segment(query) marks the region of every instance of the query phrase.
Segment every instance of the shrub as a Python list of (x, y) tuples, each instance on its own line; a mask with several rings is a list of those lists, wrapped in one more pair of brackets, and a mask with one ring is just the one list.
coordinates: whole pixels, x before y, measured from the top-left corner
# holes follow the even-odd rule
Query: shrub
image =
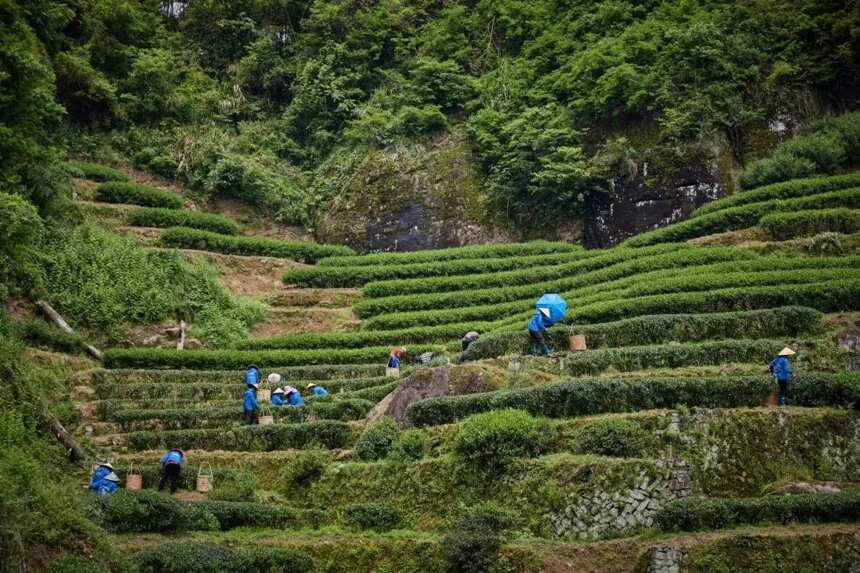
[(808, 494), (773, 496), (758, 498), (724, 499), (688, 498), (670, 502), (658, 510), (654, 520), (662, 531), (694, 531), (770, 523), (785, 525), (797, 523), (854, 522), (860, 519), (860, 493), (851, 492), (838, 494)]
[(358, 439), (354, 447), (354, 451), (359, 460), (366, 461), (373, 461), (381, 459), (387, 456), (392, 446), (397, 439), (399, 433), (399, 429), (395, 421), (391, 418), (385, 417), (374, 425), (367, 428)]
[(178, 447), (182, 449), (221, 449), (233, 451), (270, 451), (286, 449), (301, 449), (321, 447), (332, 449), (345, 447), (352, 436), (351, 427), (345, 422), (323, 420), (299, 424), (277, 424), (269, 426), (235, 427), (226, 431), (222, 428), (210, 429), (128, 432), (125, 437), (130, 447), (136, 451), (172, 447)]
[(106, 528), (115, 532), (159, 532), (174, 531), (187, 528), (189, 521), (183, 510), (183, 506), (172, 498), (153, 491), (134, 492), (122, 490), (110, 495), (94, 498), (94, 517)]
[[(787, 336), (796, 336), (819, 332), (822, 314), (815, 309), (794, 306), (759, 310), (701, 314), (678, 314), (648, 315), (604, 323), (577, 325), (570, 329), (556, 328), (547, 330), (547, 342), (555, 348), (567, 348), (570, 333), (585, 335), (589, 349), (626, 346), (641, 344), (658, 344), (672, 341), (689, 342), (720, 338), (736, 339)], [(525, 354), (529, 349), (528, 333), (520, 331), (484, 335), (471, 345), (465, 353), (466, 360), (475, 360), (496, 357), (512, 353)]]
[(321, 478), (331, 463), (331, 459), (325, 452), (318, 450), (310, 450), (301, 453), (286, 464), (281, 473), (281, 478), (287, 491), (297, 488), (305, 488)]
[(309, 573), (315, 570), (315, 562), (303, 554), (293, 550), (278, 550), (261, 548), (245, 549), (233, 549), (226, 545), (183, 541), (179, 543), (166, 543), (142, 550), (134, 554), (135, 563), (141, 573)]
[(402, 512), (396, 507), (390, 504), (382, 502), (371, 503), (348, 504), (343, 510), (342, 517), (344, 522), (349, 526), (362, 530), (368, 529), (381, 532), (395, 529), (401, 525), (403, 518)]
[(424, 263), (450, 261), (465, 259), (503, 258), (542, 255), (575, 251), (581, 251), (581, 247), (570, 243), (538, 241), (521, 243), (493, 244), (477, 246), (449, 248), (411, 252), (385, 252), (366, 255), (360, 257), (340, 256), (329, 257), (320, 261), (320, 266), (329, 266), (333, 267), (352, 266), (410, 265)]
[(337, 254), (342, 255), (354, 253), (349, 247), (298, 241), (285, 241), (262, 238), (224, 235), (207, 231), (182, 227), (171, 227), (161, 234), (160, 241), (162, 245), (169, 247), (205, 250), (229, 254), (285, 258), (312, 264), (320, 258)]
[(797, 237), (813, 235), (825, 232), (852, 233), (860, 230), (860, 211), (848, 209), (823, 209), (817, 210), (801, 211), (768, 215), (759, 219), (759, 224), (769, 235), (778, 240), (785, 240)]
[(319, 510), (299, 509), (267, 503), (255, 503), (224, 501), (204, 501), (187, 504), (185, 508), (196, 508), (214, 515), (222, 530), (227, 530), (240, 527), (293, 528), (307, 526), (318, 527), (324, 516)]
[[(390, 346), (353, 349), (277, 350), (262, 351), (240, 350), (186, 350), (181, 352), (171, 349), (147, 348), (110, 348), (105, 350), (105, 365), (110, 368), (155, 368), (162, 367), (195, 369), (224, 368), (239, 368), (255, 363), (270, 370), (270, 365), (283, 365), (287, 366), (362, 363), (370, 363), (385, 364), (391, 350)], [(411, 347), (406, 358), (407, 363), (410, 355), (428, 351), (441, 352), (438, 346), (423, 345)]]
[(403, 462), (413, 462), (422, 459), (430, 449), (430, 440), (426, 432), (421, 429), (413, 428), (406, 431), (402, 432), (392, 446), (389, 452), (389, 458), (396, 461)]
[(576, 441), (578, 453), (622, 457), (639, 457), (645, 448), (647, 434), (638, 424), (624, 419), (613, 418), (589, 423), (577, 432)]
[[(254, 501), (256, 491), (259, 486), (256, 476), (252, 473), (248, 471), (237, 471), (221, 478), (216, 476), (214, 479), (217, 486), (208, 495), (207, 500), (212, 501), (243, 502)], [(186, 471), (190, 471), (189, 467)]]
[(442, 539), (442, 550), (449, 573), (482, 573), (492, 570), (498, 558), (498, 550), (504, 540), (504, 532), (514, 526), (516, 517), (514, 513), (496, 504), (489, 502), (472, 507), (455, 520), (451, 529)]
[(739, 192), (733, 195), (705, 204), (697, 209), (691, 216), (695, 217), (732, 207), (775, 199), (788, 199), (848, 188), (860, 187), (860, 172), (842, 175), (827, 177), (795, 180), (776, 183), (746, 191)]
[(145, 185), (123, 182), (108, 182), (100, 185), (96, 190), (95, 199), (102, 202), (130, 204), (171, 209), (181, 209), (183, 205), (182, 197), (173, 193)]
[(83, 337), (76, 333), (69, 333), (41, 319), (37, 318), (14, 324), (19, 336), (31, 344), (44, 346), (55, 351), (80, 354), (86, 352), (87, 342)]
[(130, 225), (150, 227), (186, 227), (204, 230), (227, 235), (237, 234), (239, 227), (237, 223), (219, 214), (205, 213), (191, 211), (159, 208), (141, 208), (130, 211), (126, 216), (126, 224)]
[(638, 247), (667, 242), (675, 242), (726, 231), (741, 229), (755, 225), (762, 216), (777, 212), (790, 212), (809, 209), (834, 208), (860, 208), (860, 188), (855, 188), (826, 192), (784, 200), (769, 200), (737, 206), (709, 213), (632, 237), (622, 244), (627, 247)]
[(534, 418), (525, 411), (509, 409), (482, 413), (468, 418), (464, 421), (455, 438), (453, 447), (455, 455), (463, 463), (479, 470), (486, 476), (493, 476), (506, 470), (516, 458), (533, 457), (545, 452), (554, 438), (554, 428), (545, 420)]
[(65, 165), (72, 176), (100, 182), (106, 182), (110, 181), (125, 182), (129, 181), (130, 177), (124, 172), (98, 164), (81, 161), (67, 161)]
[(52, 562), (46, 570), (46, 573), (107, 573), (109, 572), (97, 563), (80, 557), (72, 556), (64, 556)]
[[(245, 364), (236, 370), (198, 370), (120, 369), (96, 369), (90, 372), (95, 384), (117, 383), (122, 384), (164, 383), (190, 385), (189, 383), (242, 383), (244, 374)], [(381, 364), (347, 364), (294, 366), (278, 365), (269, 366), (266, 370), (280, 373), (283, 379), (298, 387), (312, 381), (326, 381), (326, 388), (336, 384), (367, 383), (373, 385), (384, 378), (385, 363)]]
[[(477, 413), (512, 407), (527, 411), (534, 415), (558, 418), (674, 407), (681, 405), (714, 408), (721, 407), (726, 408), (758, 405), (775, 390), (773, 378), (769, 376), (723, 376), (711, 378), (620, 378), (579, 379), (532, 388), (426, 399), (412, 403), (407, 410), (408, 419), (416, 426), (447, 424)], [(796, 374), (792, 381), (792, 399), (795, 404), (803, 406), (833, 406), (844, 407), (860, 402), (860, 376), (854, 373), (834, 374), (820, 373)]]
[(469, 259), (457, 259), (439, 262), (371, 266), (367, 265), (349, 266), (318, 266), (311, 268), (298, 268), (287, 271), (282, 278), (285, 283), (299, 286), (328, 288), (341, 287), (360, 287), (371, 281), (379, 281), (438, 276), (451, 276), (500, 272), (516, 269), (545, 267), (565, 263), (599, 254), (598, 252), (576, 251), (522, 257)]

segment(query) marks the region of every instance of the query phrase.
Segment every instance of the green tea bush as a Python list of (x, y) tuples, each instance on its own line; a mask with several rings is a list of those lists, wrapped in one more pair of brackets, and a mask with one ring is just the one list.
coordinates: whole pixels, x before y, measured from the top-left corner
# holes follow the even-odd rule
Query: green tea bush
[[(580, 260), (569, 263), (542, 268), (520, 270), (455, 277), (433, 277), (413, 279), (403, 279), (368, 283), (362, 290), (364, 296), (374, 298), (395, 295), (464, 291), (494, 287), (503, 287), (510, 288), (519, 285), (530, 285), (534, 288), (536, 283), (541, 283), (539, 293), (563, 290), (567, 288), (546, 288), (554, 281), (567, 278), (590, 271), (597, 270), (621, 262), (676, 251), (690, 251), (694, 250), (684, 245), (656, 245), (646, 250), (617, 248)], [(697, 249), (698, 252), (721, 253), (725, 254), (727, 260), (734, 253), (738, 259), (745, 255), (737, 256), (738, 249)], [(755, 254), (749, 254), (745, 258), (752, 258)]]
[(471, 507), (456, 519), (442, 540), (442, 550), (449, 573), (482, 573), (492, 570), (498, 559), (498, 551), (504, 541), (506, 530), (515, 526), (517, 518), (512, 511), (492, 502), (488, 502)]
[(354, 391), (350, 391), (343, 394), (343, 398), (347, 398), (369, 401), (373, 406), (399, 386), (400, 382), (396, 381), (385, 384)]
[(502, 258), (555, 254), (556, 253), (577, 252), (582, 250), (580, 246), (571, 243), (540, 241), (521, 243), (492, 244), (477, 246), (449, 248), (411, 252), (385, 252), (366, 255), (360, 257), (342, 256), (327, 257), (319, 262), (320, 266), (329, 266), (333, 267), (354, 266), (410, 265), (424, 263), (434, 263), (464, 259)]
[(95, 192), (95, 200), (110, 203), (134, 204), (149, 207), (156, 207), (170, 209), (181, 209), (183, 205), (183, 198), (173, 193), (145, 185), (126, 182), (108, 182), (100, 185)]
[(393, 444), (389, 452), (388, 457), (395, 461), (408, 463), (420, 460), (430, 451), (430, 439), (426, 432), (419, 428), (412, 428), (401, 433)]
[[(604, 323), (576, 325), (569, 328), (551, 328), (546, 333), (548, 344), (555, 348), (566, 348), (570, 334), (586, 335), (588, 349), (674, 342), (692, 342), (723, 338), (730, 339), (792, 337), (819, 332), (821, 328), (822, 313), (812, 308), (795, 306), (770, 309), (702, 314), (670, 314), (648, 315)], [(504, 332), (484, 335), (471, 345), (464, 355), (466, 361), (497, 357), (508, 354), (528, 354), (530, 344), (528, 334), (520, 330), (515, 332)]]
[(280, 477), (286, 491), (288, 491), (298, 488), (305, 488), (320, 479), (331, 464), (331, 458), (324, 451), (312, 449), (301, 453), (286, 463), (281, 472)]
[(672, 501), (658, 510), (654, 520), (662, 531), (695, 531), (728, 528), (744, 525), (776, 524), (785, 525), (800, 523), (850, 522), (860, 521), (860, 493), (849, 492), (838, 494), (808, 494), (772, 496), (757, 498), (724, 499), (704, 498), (689, 498)]
[(529, 413), (521, 410), (508, 409), (483, 413), (467, 418), (460, 427), (454, 441), (453, 449), (458, 460), (468, 466), (476, 469), (486, 476), (493, 476), (503, 472), (518, 458), (534, 457), (546, 451), (554, 438), (554, 429), (547, 420), (533, 418)]
[(623, 419), (614, 418), (588, 423), (579, 430), (576, 435), (576, 448), (579, 453), (621, 457), (636, 457), (641, 456), (646, 446), (647, 434), (637, 423)]
[(110, 181), (125, 182), (129, 181), (130, 177), (124, 172), (98, 164), (88, 162), (71, 160), (64, 164), (69, 170), (72, 176), (100, 182), (106, 182)]
[(134, 554), (133, 560), (140, 573), (310, 573), (316, 570), (314, 559), (294, 550), (281, 550), (262, 548), (235, 549), (226, 545), (183, 541), (184, 542), (162, 544), (139, 551)]
[[(191, 384), (173, 383), (100, 383), (94, 385), (95, 396), (104, 402), (121, 402), (115, 406), (105, 404), (105, 413), (122, 406), (122, 402), (126, 402), (130, 400), (145, 400), (153, 404), (167, 400), (177, 401), (181, 400), (186, 403), (190, 400), (204, 399), (209, 400), (237, 400), (241, 395), (241, 386), (234, 381), (233, 383), (222, 383), (200, 382)], [(162, 407), (158, 405), (153, 407)]]
[(574, 251), (525, 257), (466, 259), (437, 262), (371, 266), (367, 265), (349, 266), (316, 266), (312, 268), (300, 268), (288, 270), (283, 277), (284, 283), (298, 286), (327, 288), (346, 287), (360, 287), (371, 281), (382, 281), (422, 277), (467, 275), (508, 271), (514, 269), (539, 268), (561, 264), (597, 255), (598, 252)]
[(347, 505), (342, 511), (342, 519), (347, 526), (362, 530), (370, 530), (382, 532), (398, 528), (402, 524), (403, 515), (400, 509), (388, 503), (382, 502), (371, 502), (369, 503), (360, 503)]
[(189, 504), (185, 508), (194, 507), (207, 512), (215, 516), (222, 530), (226, 530), (241, 527), (290, 528), (296, 528), (305, 526), (318, 527), (324, 517), (324, 513), (318, 510), (306, 509), (297, 509), (285, 506), (266, 503), (256, 503), (225, 501), (203, 501)]
[[(249, 363), (236, 370), (191, 370), (187, 369), (177, 370), (151, 369), (94, 369), (90, 373), (94, 384), (163, 384), (218, 383), (222, 384), (243, 382), (244, 369)], [(266, 372), (277, 372), (294, 386), (305, 386), (310, 382), (319, 382), (324, 381), (327, 388), (332, 385), (341, 384), (347, 385), (352, 383), (374, 385), (384, 378), (385, 364), (336, 364), (332, 365), (313, 365), (297, 366), (275, 365), (266, 368)]]
[(762, 217), (773, 213), (828, 208), (860, 208), (860, 188), (851, 188), (783, 200), (770, 200), (733, 207), (709, 213), (632, 237), (622, 244), (626, 247), (639, 247), (668, 242), (677, 242), (696, 237), (754, 226)]
[(45, 571), (47, 573), (110, 573), (104, 568), (96, 562), (76, 556), (63, 556), (53, 561)]
[(266, 426), (237, 427), (226, 430), (222, 428), (161, 431), (149, 431), (129, 432), (125, 437), (130, 447), (137, 451), (175, 447), (183, 449), (221, 449), (233, 451), (271, 451), (289, 449), (304, 449), (318, 447), (333, 449), (346, 447), (352, 436), (351, 427), (345, 422), (322, 420), (298, 424), (277, 424)]
[(860, 210), (844, 209), (823, 209), (771, 214), (759, 219), (759, 225), (772, 237), (778, 240), (785, 240), (797, 237), (814, 235), (824, 232), (853, 233), (860, 230)]
[(848, 188), (860, 187), (860, 172), (836, 176), (795, 180), (776, 183), (741, 192), (706, 204), (697, 209), (691, 216), (695, 217), (732, 207), (775, 199), (788, 199)]
[(387, 456), (392, 446), (398, 438), (399, 433), (399, 429), (395, 421), (391, 418), (385, 417), (374, 425), (367, 428), (358, 439), (354, 447), (354, 452), (358, 459), (364, 461), (373, 461), (381, 459)]
[[(362, 363), (377, 363), (384, 366), (391, 350), (390, 346), (353, 349), (277, 350), (258, 351), (248, 350), (187, 350), (180, 352), (170, 349), (146, 348), (110, 348), (105, 350), (105, 365), (109, 368), (157, 368), (161, 367), (197, 369), (220, 368), (238, 368), (255, 363), (269, 371), (269, 365), (289, 365), (287, 366)], [(442, 348), (430, 345), (412, 346), (406, 358), (407, 363), (409, 356), (427, 351), (439, 352)]]
[(349, 247), (298, 241), (286, 241), (265, 238), (224, 235), (207, 231), (182, 227), (171, 227), (161, 234), (160, 243), (167, 247), (205, 250), (228, 254), (285, 258), (312, 264), (321, 258), (337, 254), (343, 255), (354, 253)]
[[(125, 532), (165, 532), (186, 529), (190, 525), (189, 518), (184, 511), (184, 506), (171, 497), (152, 491), (145, 490), (137, 492), (121, 490), (110, 495), (94, 498), (92, 514), (108, 530), (120, 533)], [(195, 516), (195, 526), (207, 522), (198, 520), (199, 516)], [(211, 520), (207, 523), (212, 524)]]
[[(408, 421), (419, 427), (452, 423), (477, 413), (508, 408), (517, 408), (538, 416), (557, 418), (669, 408), (681, 405), (714, 408), (727, 408), (759, 405), (776, 390), (772, 376), (721, 376), (710, 378), (584, 378), (532, 388), (426, 399), (414, 402), (407, 410)], [(853, 373), (834, 374), (822, 373), (801, 373), (794, 376), (791, 389), (792, 400), (795, 405), (820, 407), (824, 406), (847, 407), (860, 401), (860, 375)]]
[(125, 218), (126, 224), (131, 225), (149, 227), (186, 227), (204, 230), (227, 235), (235, 235), (239, 230), (238, 224), (231, 220), (219, 214), (197, 212), (184, 210), (157, 208), (140, 208), (128, 212)]
[(819, 120), (806, 125), (799, 134), (781, 144), (770, 157), (759, 159), (748, 166), (741, 174), (739, 180), (741, 187), (749, 189), (770, 183), (808, 176), (817, 173), (833, 173), (856, 164), (856, 158), (860, 152), (860, 113), (848, 113), (842, 115)]

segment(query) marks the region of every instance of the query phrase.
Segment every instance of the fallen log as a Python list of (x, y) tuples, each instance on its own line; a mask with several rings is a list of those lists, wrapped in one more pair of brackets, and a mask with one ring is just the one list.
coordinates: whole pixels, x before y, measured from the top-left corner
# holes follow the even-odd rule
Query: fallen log
[[(36, 302), (36, 306), (53, 322), (62, 330), (70, 334), (74, 334), (74, 331), (63, 318), (47, 301), (40, 300)], [(89, 354), (100, 361), (104, 358), (103, 353), (98, 349), (91, 345), (87, 344), (86, 348)]]
[(86, 451), (80, 445), (77, 441), (63, 426), (57, 419), (52, 416), (41, 402), (39, 404), (39, 414), (45, 424), (49, 427), (56, 437), (66, 448), (68, 452), (70, 460), (74, 463), (81, 462), (89, 457)]

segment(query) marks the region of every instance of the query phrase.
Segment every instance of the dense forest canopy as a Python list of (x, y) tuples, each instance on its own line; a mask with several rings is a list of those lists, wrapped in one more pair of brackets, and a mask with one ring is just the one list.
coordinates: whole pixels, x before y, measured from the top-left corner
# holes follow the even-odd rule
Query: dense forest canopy
[(545, 204), (564, 212), (575, 211), (589, 193), (608, 191), (607, 181), (647, 149), (664, 149), (681, 159), (721, 145), (741, 167), (769, 122), (780, 121), (788, 127), (824, 111), (852, 108), (857, 98), (860, 9), (853, 3), (814, 0), (706, 1), (649, 1), (593, 0), (588, 2), (489, 0), (473, 2), (256, 0), (252, 1), (44, 0), (29, 2), (3, 0), (3, 75), (0, 113), (3, 125), (2, 186), (44, 203), (58, 183), (48, 161), (55, 142), (83, 154), (110, 147), (141, 166), (183, 181), (201, 192), (231, 196), (272, 209), (284, 223), (311, 225), (365, 146), (389, 146), (458, 127), (466, 128), (482, 171), (489, 206), (515, 222), (527, 222), (529, 209)]

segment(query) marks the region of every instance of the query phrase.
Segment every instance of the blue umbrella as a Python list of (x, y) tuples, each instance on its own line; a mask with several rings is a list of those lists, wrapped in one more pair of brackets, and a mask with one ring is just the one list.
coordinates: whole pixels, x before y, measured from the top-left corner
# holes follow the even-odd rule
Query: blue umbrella
[(567, 308), (567, 303), (560, 295), (552, 293), (553, 294), (545, 294), (536, 302), (536, 308), (541, 309), (548, 309), (550, 313), (550, 317), (553, 322), (557, 322), (565, 317)]

